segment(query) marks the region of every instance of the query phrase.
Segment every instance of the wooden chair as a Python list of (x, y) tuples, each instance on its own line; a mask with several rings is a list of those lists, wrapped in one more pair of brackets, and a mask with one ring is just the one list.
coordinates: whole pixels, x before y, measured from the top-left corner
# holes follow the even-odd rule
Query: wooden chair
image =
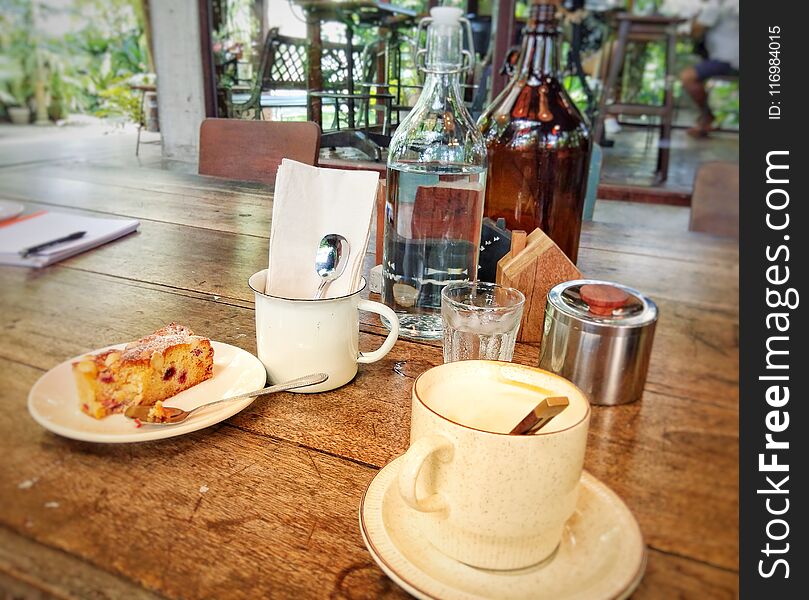
[(200, 128), (199, 159), (199, 174), (273, 184), (278, 166), (284, 157), (311, 165), (316, 165), (319, 156), (321, 130), (317, 124), (312, 122), (278, 122), (212, 118), (204, 120)]
[(696, 173), (691, 203), (690, 230), (739, 239), (739, 164), (734, 163), (714, 161), (702, 164)]
[[(278, 28), (271, 28), (268, 33), (262, 50), (259, 67), (253, 85), (247, 90), (227, 89), (221, 90), (225, 96), (225, 114), (232, 118), (264, 120), (264, 108), (297, 107), (306, 108), (310, 104), (307, 95), (306, 40), (280, 35)], [(283, 95), (273, 95), (274, 91), (283, 91)]]

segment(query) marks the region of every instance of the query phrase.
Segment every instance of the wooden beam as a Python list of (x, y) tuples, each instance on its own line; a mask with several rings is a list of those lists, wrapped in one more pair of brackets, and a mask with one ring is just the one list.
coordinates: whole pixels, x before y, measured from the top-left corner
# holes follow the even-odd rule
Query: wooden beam
[(203, 88), (204, 93), (205, 115), (208, 119), (218, 117), (217, 94), (217, 86), (213, 55), (211, 12), (211, 0), (198, 0), (198, 6), (200, 37), (200, 49), (202, 62)]
[[(307, 85), (308, 91), (322, 91), (323, 86), (321, 65), (322, 49), (321, 24), (319, 18), (315, 15), (307, 11), (307, 37), (309, 43), (307, 49), (307, 60), (308, 64), (307, 75)], [(308, 114), (308, 119), (317, 123), (322, 126), (322, 99), (315, 97), (310, 97), (310, 102)]]
[(499, 74), (509, 50), (513, 44), (515, 28), (515, 0), (498, 0), (492, 3), (492, 16), (493, 48), (491, 86), (489, 97), (489, 102), (496, 97), (505, 86), (508, 80), (506, 76)]
[(684, 190), (675, 190), (643, 186), (607, 183), (599, 183), (597, 196), (598, 200), (616, 200), (652, 204), (660, 204), (676, 206), (691, 206), (691, 192)]

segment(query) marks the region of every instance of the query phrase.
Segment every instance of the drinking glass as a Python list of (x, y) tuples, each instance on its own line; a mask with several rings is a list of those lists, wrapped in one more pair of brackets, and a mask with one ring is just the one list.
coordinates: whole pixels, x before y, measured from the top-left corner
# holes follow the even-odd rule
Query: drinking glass
[(516, 339), (522, 316), (525, 298), (519, 290), (490, 283), (476, 281), (452, 282), (442, 289), (441, 311), (443, 324), (443, 351), (445, 363), (457, 361), (478, 359), (508, 361), (512, 359)]

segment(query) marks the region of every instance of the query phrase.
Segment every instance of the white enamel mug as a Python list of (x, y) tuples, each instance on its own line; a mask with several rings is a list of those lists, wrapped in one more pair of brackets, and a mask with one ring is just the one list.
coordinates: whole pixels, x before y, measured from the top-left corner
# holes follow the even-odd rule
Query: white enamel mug
[[(324, 372), (330, 377), (324, 383), (291, 391), (303, 393), (314, 393), (335, 389), (351, 381), (356, 375), (359, 364), (373, 363), (383, 358), (392, 348), (398, 337), (399, 326), (396, 314), (384, 304), (360, 298), (366, 283), (364, 277), (357, 292), (341, 297), (316, 300), (274, 297), (264, 293), (267, 269), (254, 273), (248, 282), (255, 295), (256, 332), (258, 356), (267, 371), (270, 383), (279, 383), (315, 372)], [(381, 346), (373, 352), (359, 352), (359, 310), (376, 313), (384, 317), (391, 325), (391, 330)]]
[[(413, 511), (414, 521), (423, 536), (444, 554), (473, 567), (501, 570), (519, 569), (539, 563), (550, 556), (560, 544), (564, 526), (575, 510), (584, 459), (590, 413), (590, 407), (584, 394), (568, 381), (550, 372), (517, 364), (493, 361), (471, 360), (443, 364), (430, 369), (418, 377), (413, 385), (410, 446), (403, 458), (398, 477), (399, 494)], [(513, 435), (491, 432), (466, 426), (439, 412), (448, 413), (447, 394), (455, 390), (453, 414), (484, 402), (496, 407), (506, 385), (543, 389), (569, 398), (570, 405), (544, 429), (533, 435)], [(480, 395), (474, 391), (488, 389)]]

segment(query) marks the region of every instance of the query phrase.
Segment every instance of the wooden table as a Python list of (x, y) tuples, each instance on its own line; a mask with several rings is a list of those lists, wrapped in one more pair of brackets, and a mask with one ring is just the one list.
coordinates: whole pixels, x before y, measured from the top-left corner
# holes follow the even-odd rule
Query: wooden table
[[(404, 451), (408, 445), (410, 389), (415, 376), (441, 361), (440, 346), (400, 340), (385, 360), (362, 367), (355, 381), (342, 389), (318, 395), (283, 394), (254, 405), (228, 421), (200, 432), (160, 442), (129, 445), (99, 445), (63, 439), (40, 428), (26, 412), (27, 391), (42, 373), (67, 358), (106, 344), (133, 339), (175, 319), (212, 338), (255, 351), (253, 300), (246, 278), (266, 264), (272, 191), (262, 186), (156, 170), (97, 167), (78, 163), (5, 169), (0, 174), (4, 195), (27, 201), (30, 209), (62, 209), (140, 218), (140, 232), (42, 271), (0, 267), (0, 523), (0, 588), (13, 594), (67, 597), (190, 598), (306, 597), (357, 598), (401, 597), (405, 594), (377, 569), (361, 540), (356, 514), (362, 493), (379, 468)], [(661, 314), (645, 396), (640, 404), (594, 408), (585, 468), (612, 487), (636, 514), (649, 547), (648, 568), (635, 598), (734, 598), (738, 579), (738, 251), (735, 243), (692, 233), (673, 234), (589, 222), (584, 229), (579, 264), (586, 275), (620, 281), (646, 291), (659, 302)], [(384, 330), (370, 319), (362, 324), (361, 347), (377, 347)], [(538, 348), (520, 344), (514, 361), (536, 365)]]

